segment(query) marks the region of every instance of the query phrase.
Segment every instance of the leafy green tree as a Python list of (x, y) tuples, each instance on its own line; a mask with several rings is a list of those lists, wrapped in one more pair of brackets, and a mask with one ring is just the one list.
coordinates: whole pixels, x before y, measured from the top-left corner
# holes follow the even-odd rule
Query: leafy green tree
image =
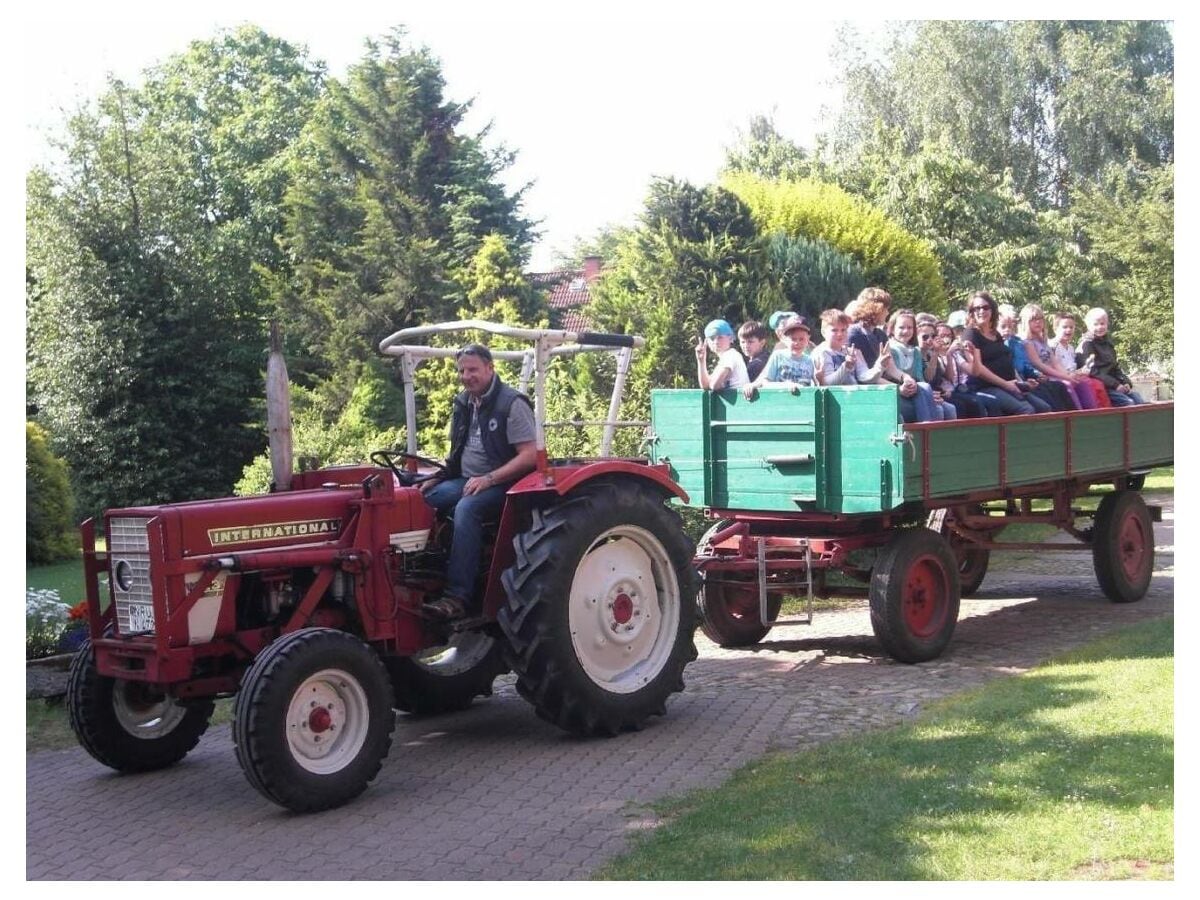
[(945, 143), (923, 145), (915, 154), (902, 153), (893, 141), (858, 160), (862, 194), (906, 229), (930, 241), (938, 258), (952, 303), (960, 305), (971, 292), (984, 286), (1014, 304), (1073, 295), (1083, 303), (1099, 298), (1101, 290), (1100, 279), (1082, 250), (1073, 220), (1054, 210), (1040, 212), (1016, 192), (1010, 173), (994, 174)]
[(521, 191), (509, 194), (499, 177), (512, 160), (510, 152), (485, 147), (486, 134), (468, 135), (461, 130), (468, 105), (445, 100), (441, 66), (427, 49), (409, 49), (400, 28), (379, 42), (368, 42), (365, 57), (351, 67), (344, 82), (333, 79), (300, 140), (291, 170), (292, 183), (286, 198), (287, 224), (282, 243), (294, 267), (273, 283), (274, 298), (293, 337), (293, 369), (299, 382), (312, 386), (322, 382), (334, 409), (344, 402), (352, 387), (352, 362), (369, 358), (381, 337), (416, 323), (448, 319), (465, 300), (459, 271), (492, 232), (507, 238), (523, 260), (532, 236), (532, 225), (520, 215)]
[(900, 135), (900, 153), (914, 154), (923, 143), (944, 141), (993, 174), (1011, 170), (1016, 190), (1038, 208), (1067, 208), (1075, 185), (1101, 182), (1107, 165), (1131, 158), (1153, 166), (1173, 159), (1173, 40), (1165, 22), (1075, 21), (932, 21), (892, 23), (881, 53), (865, 45), (852, 29), (843, 32), (838, 58), (848, 60), (843, 80), (845, 102), (829, 142), (831, 166), (848, 174), (838, 179), (853, 190), (856, 162), (888, 133)]
[(31, 398), (71, 469), (82, 511), (226, 493), (259, 442), (251, 422), (251, 398), (261, 394), (263, 288), (257, 271), (281, 265), (275, 236), (281, 228), (282, 156), (298, 133), (318, 93), (321, 71), (290, 45), (247, 27), (201, 42), (149, 72), (139, 87), (112, 81), (106, 93), (66, 123), (64, 164), (50, 171), (33, 171), (27, 180), (28, 364)]
[(780, 134), (771, 116), (756, 115), (752, 117), (747, 130), (738, 132), (738, 139), (734, 146), (726, 150), (725, 171), (744, 172), (772, 180), (800, 179), (813, 176), (813, 165), (803, 148)]
[(943, 286), (938, 263), (928, 242), (903, 228), (879, 209), (831, 184), (811, 180), (776, 182), (741, 173), (729, 173), (723, 179), (725, 186), (732, 191), (752, 210), (754, 218), (764, 232), (781, 232), (791, 236), (823, 241), (838, 251), (851, 257), (862, 267), (862, 276), (867, 283), (883, 285), (903, 304), (932, 311), (942, 310), (945, 305)]
[(39, 565), (73, 557), (79, 550), (79, 540), (73, 519), (74, 502), (65, 462), (51, 453), (48, 437), (44, 429), (32, 422), (26, 422), (26, 565)]
[(1094, 188), (1082, 194), (1075, 208), (1092, 243), (1091, 249), (1111, 287), (1111, 313), (1114, 338), (1131, 367), (1147, 367), (1173, 377), (1174, 315), (1174, 165), (1129, 172), (1124, 166), (1111, 168), (1108, 188)]

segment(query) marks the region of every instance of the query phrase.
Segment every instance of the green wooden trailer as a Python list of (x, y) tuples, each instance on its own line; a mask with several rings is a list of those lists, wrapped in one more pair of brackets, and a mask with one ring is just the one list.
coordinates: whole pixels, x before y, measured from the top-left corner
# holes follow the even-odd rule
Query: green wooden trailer
[[(1146, 594), (1153, 565), (1153, 522), (1159, 514), (1134, 490), (1141, 472), (1173, 462), (1173, 403), (1158, 403), (1113, 409), (902, 425), (895, 386), (764, 388), (749, 400), (736, 391), (658, 390), (652, 393), (651, 453), (689, 494), (689, 505), (702, 508), (716, 523), (700, 542), (696, 563), (706, 582), (701, 597), (703, 629), (724, 646), (757, 642), (776, 624), (784, 595), (805, 594), (811, 598), (828, 592), (825, 574), (836, 570), (864, 583), (877, 636), (888, 652), (906, 662), (938, 656), (954, 631), (960, 595), (974, 592), (984, 579), (991, 549), (1091, 549), (1100, 586), (1116, 602), (1134, 601)], [(1053, 524), (1075, 539), (1071, 543), (999, 543), (996, 532), (1015, 521)], [(1092, 513), (1073, 503), (1098, 485), (1112, 486)]]

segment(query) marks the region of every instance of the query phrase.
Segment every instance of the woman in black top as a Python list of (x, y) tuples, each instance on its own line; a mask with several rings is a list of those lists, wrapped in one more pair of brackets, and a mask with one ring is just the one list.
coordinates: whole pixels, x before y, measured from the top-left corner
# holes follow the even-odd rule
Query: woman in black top
[(997, 330), (998, 306), (988, 291), (979, 291), (971, 299), (968, 305), (969, 323), (962, 336), (963, 340), (971, 343), (979, 350), (969, 387), (979, 394), (992, 399), (1002, 415), (1033, 414), (1035, 408), (1022, 398), (1021, 382), (1017, 378), (1011, 354)]

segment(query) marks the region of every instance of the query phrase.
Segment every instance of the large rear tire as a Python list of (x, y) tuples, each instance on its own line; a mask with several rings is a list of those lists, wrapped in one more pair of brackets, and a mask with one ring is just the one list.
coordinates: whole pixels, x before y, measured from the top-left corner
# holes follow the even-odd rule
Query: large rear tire
[[(722, 647), (736, 647), (756, 644), (770, 632), (771, 627), (762, 624), (757, 581), (710, 580), (706, 582), (701, 593), (700, 611), (701, 615), (700, 623), (703, 633), (712, 641)], [(778, 617), (783, 599), (777, 594), (768, 594), (768, 616), (772, 620)]]
[(960, 602), (958, 563), (952, 550), (942, 537), (928, 528), (913, 528), (900, 531), (882, 552), (873, 571), (869, 590), (871, 621), (874, 632), (887, 653), (899, 661), (910, 663), (921, 662), (938, 657), (949, 642), (956, 625)]
[(698, 579), (692, 566), (693, 548), (676, 513), (665, 506), (663, 495), (645, 482), (606, 480), (585, 484), (554, 505), (533, 511), (531, 528), (514, 540), (516, 560), (502, 578), (509, 599), (497, 616), (511, 648), (510, 664), (518, 676), (517, 689), (541, 717), (577, 735), (607, 735), (641, 727), (651, 715), (663, 715), (669, 694), (683, 690), (683, 669), (697, 654), (693, 640)]
[(480, 632), (456, 633), (447, 644), (431, 648), (411, 657), (387, 657), (385, 663), (391, 677), (396, 708), (416, 715), (429, 715), (466, 709), (476, 696), (491, 696), (494, 679), (508, 670), (503, 658), (502, 641)]
[(1137, 601), (1144, 597), (1149, 587), (1153, 570), (1155, 550), (1152, 520), (1142, 496), (1133, 489), (1107, 495), (1102, 500), (1095, 515), (1092, 542), (1094, 570), (1102, 590), (1112, 601), (1124, 603)]
[(233, 734), (238, 759), (250, 784), (271, 801), (296, 812), (310, 812), (338, 806), (361, 794), (376, 776), (389, 749), (395, 721), (391, 686), (385, 669), (376, 652), (351, 634), (324, 628), (310, 628), (286, 634), (264, 649), (243, 677), (235, 708)]
[(98, 673), (93, 646), (87, 640), (77, 652), (72, 662), (68, 680), (67, 701), (69, 722), (83, 748), (102, 764), (121, 772), (136, 772), (160, 769), (176, 763), (195, 747), (208, 726), (214, 707), (213, 700), (178, 701), (150, 684), (103, 676)]

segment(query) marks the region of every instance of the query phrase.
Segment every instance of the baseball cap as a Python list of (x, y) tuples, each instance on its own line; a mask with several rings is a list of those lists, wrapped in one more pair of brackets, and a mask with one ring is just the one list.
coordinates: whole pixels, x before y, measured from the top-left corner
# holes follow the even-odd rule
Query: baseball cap
[(711, 339), (720, 336), (727, 336), (732, 337), (734, 333), (732, 327), (726, 320), (720, 319), (714, 319), (705, 326), (704, 333), (705, 337)]
[(947, 324), (952, 328), (966, 327), (968, 323), (968, 316), (966, 311), (962, 310), (956, 310), (951, 312), (947, 319)]
[(771, 314), (768, 320), (768, 325), (771, 330), (777, 330), (782, 322), (787, 319), (796, 315), (794, 312), (783, 310), (777, 310)]
[(811, 332), (811, 328), (806, 319), (800, 315), (794, 315), (786, 321), (783, 327), (785, 334), (793, 330), (802, 329)]

